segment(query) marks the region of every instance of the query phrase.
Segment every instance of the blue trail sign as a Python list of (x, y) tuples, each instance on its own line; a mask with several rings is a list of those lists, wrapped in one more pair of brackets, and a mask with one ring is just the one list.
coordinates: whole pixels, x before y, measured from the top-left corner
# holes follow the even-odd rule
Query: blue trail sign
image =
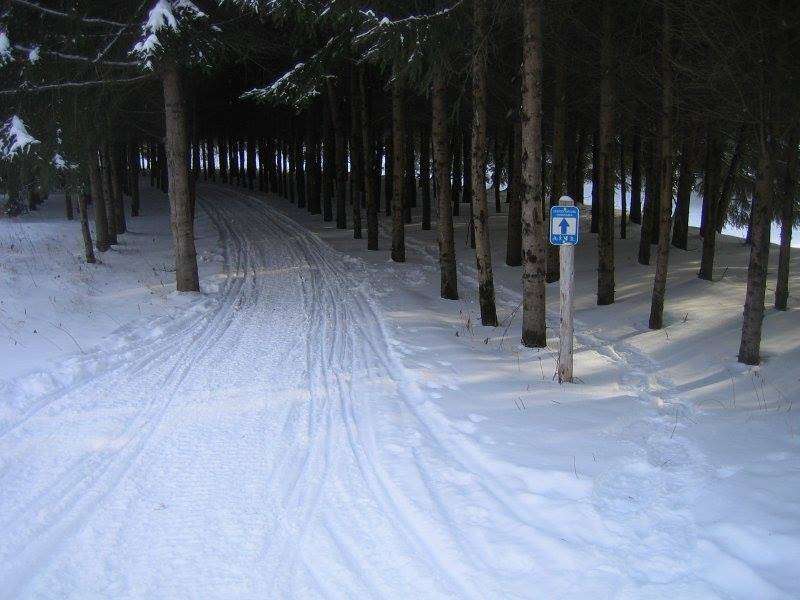
[(563, 206), (559, 205), (550, 207), (550, 243), (557, 246), (568, 245), (577, 245), (579, 242), (579, 226), (580, 212), (578, 207), (572, 206)]

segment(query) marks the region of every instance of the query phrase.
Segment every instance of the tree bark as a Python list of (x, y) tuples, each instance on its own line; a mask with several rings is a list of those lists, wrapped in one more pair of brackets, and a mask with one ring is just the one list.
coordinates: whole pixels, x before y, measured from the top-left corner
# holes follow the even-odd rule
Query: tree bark
[(707, 225), (703, 236), (701, 265), (698, 277), (705, 280), (713, 281), (713, 274), (715, 255), (716, 230), (713, 224), (717, 222), (717, 211), (720, 194), (721, 154), (722, 150), (717, 126), (713, 124), (709, 126), (707, 141), (707, 152), (704, 187), (704, 200), (703, 205), (705, 216), (703, 220)]
[[(550, 196), (550, 206), (557, 206), (561, 197), (566, 193), (565, 180), (566, 158), (565, 154), (566, 136), (566, 96), (567, 92), (566, 83), (567, 72), (563, 52), (559, 52), (556, 68), (555, 100), (552, 149), (553, 147), (552, 166), (552, 174)], [(560, 274), (559, 246), (547, 243), (547, 272), (546, 279), (548, 283), (558, 281)]]
[(642, 221), (641, 192), (641, 136), (636, 128), (633, 134), (631, 153), (631, 189), (630, 212), (630, 221), (641, 225)]
[(116, 143), (111, 145), (109, 152), (109, 162), (111, 185), (114, 204), (115, 228), (118, 233), (125, 233), (127, 229), (125, 214), (124, 200), (122, 190), (123, 180), (122, 182), (123, 172), (121, 147)]
[(404, 179), (406, 166), (405, 131), (405, 93), (401, 82), (395, 77), (392, 87), (393, 135), (393, 156), (394, 160), (393, 171), (393, 195), (392, 218), (393, 225), (392, 232), (392, 242), (391, 257), (394, 262), (405, 262), (404, 199)]
[(614, 84), (612, 71), (614, 63), (614, 14), (612, 0), (603, 0), (601, 64), (599, 135), (600, 147), (600, 189), (598, 214), (599, 220), (597, 305), (608, 305), (614, 303), (615, 297), (614, 247), (614, 192), (615, 188), (613, 163), (614, 137), (613, 121), (614, 115)]
[(527, 347), (546, 347), (546, 308), (545, 304), (546, 256), (544, 228), (542, 210), (542, 183), (541, 179), (542, 145), (542, 75), (543, 69), (542, 0), (522, 0), (523, 27), (522, 103), (522, 213), (523, 269), (523, 312), (522, 343)]
[(361, 111), (362, 103), (358, 78), (358, 68), (354, 66), (351, 72), (351, 125), (350, 142), (351, 170), (350, 193), (352, 203), (354, 239), (363, 239), (361, 205), (364, 200), (365, 186), (364, 176), (366, 163), (364, 159), (362, 122), (363, 116)]
[(765, 295), (770, 242), (772, 180), (772, 168), (769, 145), (771, 141), (768, 135), (763, 134), (759, 136), (759, 157), (755, 191), (757, 198), (754, 209), (753, 241), (750, 253), (746, 294), (744, 306), (741, 340), (738, 358), (739, 362), (749, 365), (756, 365), (760, 363), (760, 348), (765, 304)]
[(96, 261), (93, 250), (91, 234), (88, 221), (88, 215), (86, 203), (86, 194), (79, 193), (78, 196), (79, 214), (84, 245), (85, 259), (87, 263), (95, 263)]
[(510, 138), (509, 151), (509, 184), (507, 190), (507, 200), (508, 206), (506, 262), (507, 266), (522, 266), (522, 195), (523, 191), (521, 175), (522, 167), (522, 132), (521, 123), (518, 118), (514, 123)]
[(673, 170), (672, 166), (673, 104), (673, 79), (671, 63), (671, 18), (668, 5), (663, 6), (661, 62), (662, 96), (660, 169), (659, 241), (649, 323), (650, 329), (661, 329), (663, 325), (663, 314), (668, 266), (672, 204), (672, 188)]
[(798, 135), (796, 129), (788, 137), (788, 153), (785, 170), (783, 174), (781, 206), (781, 237), (775, 297), (775, 309), (784, 311), (788, 308), (790, 261), (792, 233), (792, 227), (794, 223), (794, 211), (798, 174)]
[(627, 185), (626, 158), (625, 152), (626, 148), (624, 134), (620, 133), (620, 140), (619, 170), (620, 174), (621, 204), (620, 239), (627, 239), (627, 227), (628, 215), (627, 196), (628, 192)]
[(695, 163), (696, 145), (694, 129), (691, 125), (686, 133), (682, 146), (674, 221), (672, 236), (672, 246), (686, 251), (688, 247), (688, 234), (691, 194), (695, 180)]
[(100, 153), (101, 157), (101, 179), (102, 183), (103, 197), (105, 204), (105, 212), (107, 224), (108, 240), (111, 245), (118, 245), (116, 212), (115, 201), (112, 189), (110, 162), (110, 155), (108, 149), (108, 145), (105, 141), (101, 147)]
[[(640, 239), (638, 255), (638, 262), (642, 265), (649, 265), (651, 252), (652, 214), (654, 212), (653, 191), (653, 176), (652, 169), (645, 169), (645, 192), (641, 218)], [(645, 159), (645, 164), (650, 165), (652, 153), (651, 143), (648, 139), (646, 144)]]
[(421, 129), (420, 144), (420, 188), (422, 208), (422, 221), (421, 226), (422, 230), (431, 230), (431, 165), (430, 150), (431, 138), (430, 127), (426, 125)]
[(65, 215), (68, 220), (74, 220), (74, 214), (73, 209), (72, 196), (70, 192), (65, 190), (64, 194), (65, 204)]
[(336, 89), (331, 79), (327, 79), (327, 85), (331, 114), (331, 124), (333, 129), (335, 146), (335, 189), (336, 225), (337, 229), (347, 229), (347, 216), (345, 199), (346, 161), (344, 126)]
[(379, 250), (379, 232), (378, 205), (375, 194), (376, 189), (375, 182), (374, 159), (375, 151), (371, 120), (370, 106), (365, 69), (362, 65), (358, 70), (359, 96), (361, 104), (361, 131), (363, 147), (364, 165), (364, 191), (366, 195), (367, 245), (368, 250)]
[(458, 300), (458, 288), (454, 241), (453, 221), (450, 182), (450, 167), (449, 134), (447, 124), (446, 91), (445, 77), (442, 64), (438, 60), (434, 63), (432, 93), (432, 139), (434, 152), (436, 185), (436, 196), (439, 212), (437, 221), (440, 271), (440, 294), (443, 299)]
[(479, 279), (479, 289), (478, 293), (481, 315), (481, 321), (484, 326), (498, 326), (492, 268), (487, 195), (485, 181), (487, 146), (487, 112), (486, 105), (488, 89), (487, 72), (487, 59), (488, 27), (486, 9), (486, 0), (473, 0), (474, 22), (475, 29), (472, 68), (473, 92), (472, 104), (473, 108), (471, 166), (472, 199), (474, 206), (473, 216), (476, 250), (476, 261)]
[(329, 222), (333, 221), (333, 185), (335, 169), (334, 164), (335, 160), (334, 155), (334, 137), (331, 124), (330, 110), (326, 108), (323, 112), (323, 175), (322, 196), (323, 222)]
[(173, 63), (166, 63), (162, 69), (161, 77), (164, 96), (166, 132), (165, 144), (168, 166), (170, 210), (170, 222), (173, 235), (176, 273), (176, 287), (179, 292), (192, 291), (199, 291), (199, 283), (189, 186), (189, 177), (187, 165), (187, 131), (185, 107), (178, 66)]
[(453, 164), (452, 171), (452, 183), (451, 192), (453, 207), (453, 216), (460, 216), (460, 210), (463, 180), (462, 144), (460, 130), (457, 130), (454, 135), (451, 151)]
[(128, 168), (129, 180), (129, 186), (131, 194), (131, 217), (138, 217), (140, 214), (140, 174), (139, 149), (136, 143), (131, 141), (128, 147), (129, 169)]
[(98, 149), (95, 147), (88, 151), (87, 156), (87, 166), (89, 174), (91, 194), (94, 208), (95, 234), (95, 243), (98, 251), (103, 252), (107, 251), (110, 246), (108, 234), (108, 223), (106, 213), (106, 204), (103, 197), (102, 185), (98, 159)]
[(500, 188), (502, 167), (501, 160), (502, 160), (500, 146), (500, 128), (498, 127), (495, 133), (494, 144), (494, 160), (493, 185), (493, 194), (495, 206), (495, 210), (497, 214), (502, 213), (502, 205)]

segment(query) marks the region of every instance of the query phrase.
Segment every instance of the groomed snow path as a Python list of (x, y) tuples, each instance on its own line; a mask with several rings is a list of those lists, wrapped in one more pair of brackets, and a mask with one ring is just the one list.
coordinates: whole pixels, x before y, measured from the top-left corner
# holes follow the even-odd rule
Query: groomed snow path
[[(507, 501), (502, 485), (459, 461), (469, 461), (469, 449), (448, 441), (447, 427), (417, 410), (426, 404), (391, 351), (382, 320), (367, 293), (367, 282), (355, 279), (338, 254), (300, 226), (259, 199), (227, 188), (201, 187), (201, 205), (218, 228), (226, 258), (219, 291), (200, 311), (192, 311), (109, 356), (88, 355), (86, 376), (30, 405), (21, 417), (0, 431), (0, 486), (4, 498), (0, 512), (0, 595), (4, 597), (281, 597), (502, 597), (530, 595), (537, 573), (560, 571), (558, 541), (537, 533)], [(549, 565), (532, 565), (521, 549), (538, 543), (555, 557)], [(566, 591), (574, 582), (568, 576), (559, 584), (549, 580), (548, 591)]]

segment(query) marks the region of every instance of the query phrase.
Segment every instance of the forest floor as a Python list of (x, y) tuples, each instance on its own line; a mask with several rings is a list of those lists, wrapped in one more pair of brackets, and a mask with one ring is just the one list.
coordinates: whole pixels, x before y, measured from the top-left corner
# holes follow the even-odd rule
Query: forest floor
[[(689, 252), (671, 252), (665, 330), (647, 330), (653, 269), (636, 264), (637, 229), (617, 245), (617, 304), (595, 307), (596, 248), (588, 232), (577, 250), (576, 385), (554, 382), (558, 283), (548, 287), (550, 347), (537, 352), (520, 347), (520, 269), (504, 266), (505, 215), (491, 215), (500, 328), (480, 327), (474, 290), (475, 272), (461, 217), (457, 230), (461, 302), (439, 300), (435, 233), (407, 226), (408, 263), (390, 263), (384, 234), (380, 253), (285, 201), (231, 187), (200, 184), (197, 227), (202, 293), (178, 296), (173, 290), (166, 196), (146, 187), (143, 214), (97, 266), (82, 264), (78, 223), (63, 220), (61, 199), (53, 196), (39, 212), (0, 222), (0, 598), (92, 597), (333, 598), (791, 598), (800, 595), (796, 566), (800, 550), (800, 418), (800, 313), (793, 295), (789, 312), (766, 311), (762, 367), (748, 369), (736, 363), (748, 250), (738, 239), (720, 239), (715, 283), (696, 279), (701, 250), (694, 231)], [(800, 286), (796, 262), (790, 288)]]

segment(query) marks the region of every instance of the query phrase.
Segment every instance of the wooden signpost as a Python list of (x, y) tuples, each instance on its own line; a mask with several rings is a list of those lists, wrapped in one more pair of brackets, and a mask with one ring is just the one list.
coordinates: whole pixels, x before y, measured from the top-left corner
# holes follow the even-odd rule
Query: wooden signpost
[(574, 302), (574, 259), (575, 247), (579, 242), (579, 234), (580, 212), (574, 205), (573, 199), (567, 196), (561, 196), (558, 206), (552, 206), (550, 212), (550, 243), (559, 246), (560, 272), (560, 334), (558, 372), (558, 382), (573, 382), (573, 348), (574, 326), (573, 322)]

